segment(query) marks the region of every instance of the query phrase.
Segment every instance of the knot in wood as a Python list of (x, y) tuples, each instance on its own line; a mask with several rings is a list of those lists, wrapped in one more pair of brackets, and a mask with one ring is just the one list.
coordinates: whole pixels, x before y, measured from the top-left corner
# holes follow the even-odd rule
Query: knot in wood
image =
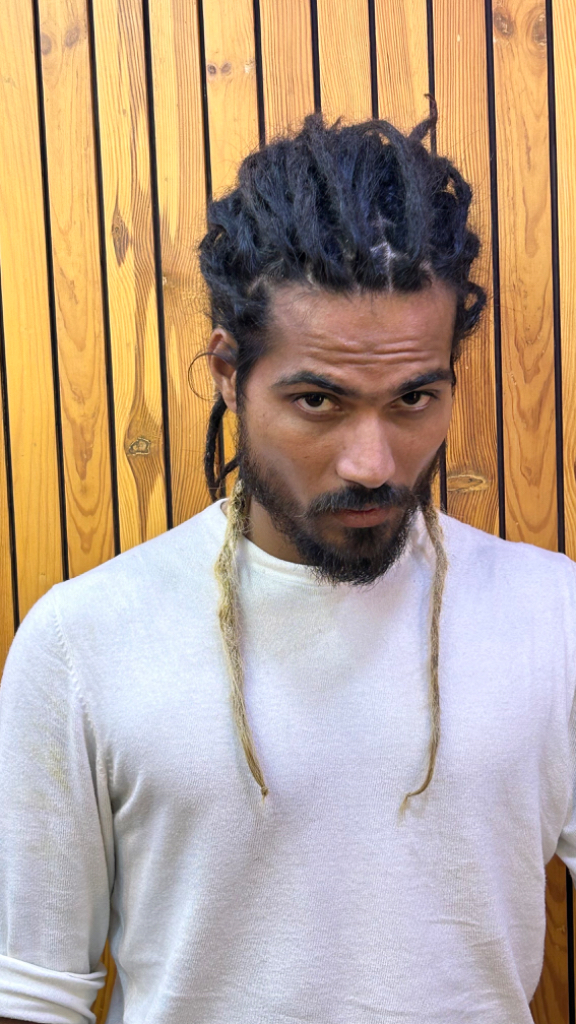
[(532, 25), (531, 34), (532, 40), (538, 49), (546, 49), (547, 39), (546, 14), (541, 8), (536, 8), (535, 12), (535, 17)]
[(206, 67), (207, 67), (207, 74), (211, 76), (215, 76), (217, 73), (217, 69), (216, 65), (212, 63), (208, 63)]
[(150, 455), (151, 441), (143, 437), (138, 437), (128, 446), (128, 455)]
[(72, 48), (78, 41), (80, 37), (80, 27), (76, 25), (67, 30), (64, 40), (65, 47)]
[(501, 36), (507, 39), (513, 36), (515, 29), (514, 23), (508, 12), (503, 9), (497, 9), (494, 13), (493, 21), (496, 32)]
[(40, 46), (42, 55), (46, 56), (51, 53), (52, 47), (52, 40), (49, 35), (45, 33), (41, 33), (40, 42)]

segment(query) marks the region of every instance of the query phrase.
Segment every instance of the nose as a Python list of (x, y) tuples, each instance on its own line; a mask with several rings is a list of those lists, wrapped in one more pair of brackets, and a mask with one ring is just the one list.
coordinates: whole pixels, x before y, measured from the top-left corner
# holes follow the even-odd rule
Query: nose
[(392, 480), (396, 469), (396, 465), (387, 432), (387, 424), (375, 413), (364, 416), (353, 424), (349, 424), (344, 445), (338, 455), (336, 469), (340, 478), (348, 483), (357, 484), (369, 489), (374, 489)]

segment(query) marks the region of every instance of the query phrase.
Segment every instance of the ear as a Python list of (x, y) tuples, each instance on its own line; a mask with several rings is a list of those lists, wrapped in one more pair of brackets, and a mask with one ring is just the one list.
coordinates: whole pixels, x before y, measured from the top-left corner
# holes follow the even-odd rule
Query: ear
[(208, 345), (210, 371), (217, 389), (222, 396), (227, 406), (233, 413), (237, 413), (236, 388), (236, 366), (237, 346), (231, 334), (222, 327), (216, 327), (212, 333)]

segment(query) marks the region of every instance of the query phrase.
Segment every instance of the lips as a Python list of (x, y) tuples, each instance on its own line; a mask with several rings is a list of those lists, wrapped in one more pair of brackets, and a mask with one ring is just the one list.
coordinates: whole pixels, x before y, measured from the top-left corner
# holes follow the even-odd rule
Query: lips
[(344, 526), (355, 527), (369, 527), (381, 524), (389, 517), (392, 510), (389, 506), (388, 508), (373, 508), (360, 511), (350, 510), (343, 510), (332, 513), (338, 522)]

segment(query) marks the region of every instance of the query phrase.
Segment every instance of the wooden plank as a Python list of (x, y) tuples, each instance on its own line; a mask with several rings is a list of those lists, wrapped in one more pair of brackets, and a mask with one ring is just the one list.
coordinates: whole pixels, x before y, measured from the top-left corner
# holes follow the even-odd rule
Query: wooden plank
[(56, 306), (70, 576), (81, 573), (114, 555), (106, 376), (101, 290), (87, 16), (84, 0), (71, 0), (65, 5), (58, 0), (40, 0), (42, 61)]
[(152, 60), (156, 118), (156, 137), (169, 395), (170, 441), (174, 523), (180, 523), (202, 509), (210, 501), (203, 475), (203, 455), (206, 429), (213, 387), (205, 358), (196, 359), (191, 376), (195, 389), (201, 397), (195, 396), (189, 385), (188, 370), (195, 356), (205, 350), (211, 327), (209, 302), (199, 270), (196, 248), (206, 229), (206, 199), (197, 1), (167, 0), (164, 4), (151, 6)]
[(167, 526), (163, 427), (158, 320), (152, 217), (147, 103), (141, 2), (132, 0), (99, 0), (94, 5), (95, 52), (99, 110), (112, 365), (114, 388), (120, 539), (123, 550), (161, 533)]
[[(429, 115), (429, 102), (425, 96), (429, 91), (427, 23), (427, 0), (375, 0), (376, 37), (378, 72), (378, 91), (379, 117), (389, 121), (405, 133)], [(455, 17), (459, 8), (454, 5)]]
[[(514, 0), (505, 6), (498, 0), (493, 5), (497, 140), (498, 150), (499, 238), (501, 278), (504, 445), (506, 476), (506, 526), (509, 539), (528, 541), (553, 550), (557, 545), (556, 475), (553, 339), (546, 23), (544, 2), (535, 5), (531, 0)], [(568, 978), (564, 868), (556, 857), (548, 867), (546, 949), (543, 976), (532, 1004), (536, 1024), (560, 1024), (568, 1019)]]
[(258, 126), (253, 9), (252, 0), (236, 0), (232, 5), (226, 0), (210, 0), (204, 6), (204, 32), (211, 168), (213, 196), (217, 197), (233, 185), (239, 163), (248, 153), (258, 147)]
[(555, 856), (546, 868), (547, 885), (546, 890), (546, 933), (544, 962), (541, 979), (531, 1004), (532, 1014), (535, 1024), (570, 1024), (568, 984), (568, 955), (566, 901), (566, 866)]
[[(576, 100), (576, 24), (571, 4), (553, 4), (556, 125), (557, 129), (557, 168), (560, 193), (558, 214), (559, 240), (558, 252), (561, 300), (562, 368), (564, 449), (563, 456), (565, 496), (565, 529), (566, 551), (571, 558), (576, 558), (576, 410), (573, 396), (576, 390), (576, 345), (574, 341), (573, 326), (576, 320), (576, 254), (574, 248), (574, 225), (576, 221), (576, 185), (573, 172), (576, 160), (576, 142), (573, 129), (573, 113)], [(542, 981), (536, 994), (533, 1010), (537, 1022), (557, 1020), (567, 1021), (565, 975), (549, 968), (548, 947)], [(563, 929), (566, 923), (564, 900), (564, 865), (555, 857), (552, 863), (554, 876), (547, 892), (548, 921), (552, 923), (550, 944), (554, 949), (559, 943), (558, 960), (568, 955), (563, 943)]]
[(576, 346), (573, 333), (576, 320), (576, 252), (574, 242), (574, 233), (576, 221), (576, 182), (574, 176), (576, 161), (576, 134), (573, 127), (574, 110), (576, 106), (576, 21), (572, 4), (557, 4), (553, 6), (554, 22), (555, 93), (556, 108), (558, 180), (560, 184), (559, 217), (559, 261), (561, 301), (562, 364), (566, 552), (576, 560), (576, 403), (573, 398), (576, 393)]
[[(439, 108), (437, 135), (438, 152), (449, 157), (473, 187), (474, 197), (470, 213), (470, 220), (482, 243), (481, 254), (473, 269), (472, 278), (492, 296), (492, 245), (485, 24), (484, 0), (469, 0), (465, 7), (450, 0), (434, 0), (435, 65), (436, 95)], [(495, 391), (494, 328), (493, 305), (490, 301), (481, 329), (465, 342), (462, 356), (456, 368), (458, 379), (453, 416), (447, 446), (447, 475), (448, 513), (487, 532), (498, 533), (498, 482)]]
[[(217, 197), (233, 186), (238, 166), (247, 154), (258, 147), (258, 125), (253, 8), (252, 0), (235, 0), (233, 6), (225, 0), (210, 0), (204, 7), (204, 32), (211, 170), (213, 195)], [(231, 458), (235, 449), (235, 417), (227, 412), (224, 421), (224, 447), (226, 460)]]
[(361, 121), (371, 117), (370, 46), (369, 40), (368, 7), (366, 0), (347, 0), (336, 5), (330, 0), (318, 0), (318, 26), (322, 109), (329, 123), (341, 116), (348, 122)]
[[(14, 601), (12, 571), (11, 542), (8, 506), (9, 494), (9, 488), (6, 459), (6, 440), (4, 426), (3, 408), (0, 408), (0, 674), (2, 673), (9, 647), (13, 638), (15, 625), (14, 618)], [(0, 297), (0, 338), (3, 344), (2, 302)], [(6, 382), (2, 381), (2, 393), (1, 398), (3, 406)]]
[(263, 78), (266, 136), (267, 140), (288, 129), (296, 129), (307, 114), (314, 111), (314, 102), (310, 10), (309, 0), (260, 0)]
[(112, 995), (117, 973), (116, 966), (110, 952), (109, 944), (107, 941), (101, 958), (104, 965), (107, 969), (107, 974), (104, 987), (99, 991), (98, 995), (91, 1008), (96, 1017), (96, 1024), (105, 1024), (109, 1010)]
[(21, 618), (41, 595), (62, 578), (61, 531), (47, 273), (32, 10), (30, 1), (4, 0), (0, 38), (0, 151), (11, 158), (0, 160), (0, 245), (8, 402), (10, 420), (16, 548), (18, 569), (19, 610)]
[(547, 57), (544, 1), (534, 4), (533, 0), (510, 0), (505, 7), (501, 0), (494, 0), (494, 47), (498, 160), (499, 238), (501, 278), (504, 440), (506, 475), (506, 524), (508, 537), (555, 549), (557, 542), (554, 376), (553, 355), (550, 197), (547, 98)]

